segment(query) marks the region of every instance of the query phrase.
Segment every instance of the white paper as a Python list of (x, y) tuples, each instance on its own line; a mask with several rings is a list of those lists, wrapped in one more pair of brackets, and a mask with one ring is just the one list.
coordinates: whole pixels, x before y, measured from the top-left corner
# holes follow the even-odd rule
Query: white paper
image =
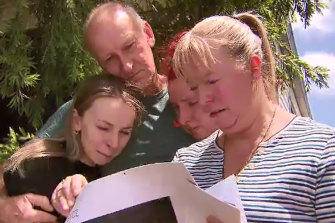
[(75, 205), (65, 223), (80, 223), (84, 222), (93, 223), (105, 223), (113, 221), (113, 223), (121, 223), (130, 222), (143, 223), (157, 222), (166, 223), (168, 218), (175, 219), (168, 222), (187, 223), (205, 223), (208, 215), (214, 215), (226, 223), (236, 223), (240, 222), (240, 213), (237, 208), (210, 195), (196, 186), (192, 177), (182, 163), (159, 163), (138, 167), (117, 173), (94, 181), (85, 186), (84, 190), (78, 197)]
[(247, 223), (247, 221), (246, 217), (242, 203), (237, 186), (236, 179), (235, 181), (235, 176), (232, 175), (214, 185), (206, 190), (206, 192), (221, 201), (229, 203), (237, 207), (240, 211), (241, 219), (241, 223)]

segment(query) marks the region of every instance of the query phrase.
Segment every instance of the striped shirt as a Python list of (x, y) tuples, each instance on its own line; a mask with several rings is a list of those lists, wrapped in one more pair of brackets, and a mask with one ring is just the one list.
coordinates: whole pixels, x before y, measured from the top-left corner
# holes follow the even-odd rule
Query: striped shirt
[[(287, 127), (267, 141), (261, 143), (257, 152), (250, 162), (237, 177), (239, 191), (248, 222), (335, 222), (335, 128), (320, 124), (308, 118), (296, 117)], [(224, 159), (224, 153), (215, 142), (219, 132), (217, 131), (206, 139), (190, 146), (177, 151), (174, 161), (184, 163), (201, 189), (206, 189), (222, 180)]]

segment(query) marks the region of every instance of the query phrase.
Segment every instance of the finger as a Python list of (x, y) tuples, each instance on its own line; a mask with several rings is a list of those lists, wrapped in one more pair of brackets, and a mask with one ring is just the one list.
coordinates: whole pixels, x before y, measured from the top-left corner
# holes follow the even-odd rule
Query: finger
[(72, 176), (70, 177), (66, 177), (64, 181), (63, 180), (62, 191), (63, 195), (66, 200), (69, 207), (72, 207), (75, 199), (74, 195), (72, 193), (72, 188), (71, 190), (72, 182)]
[(72, 192), (75, 198), (80, 194), (86, 184), (88, 183), (85, 177), (82, 175), (76, 174), (78, 175), (74, 175), (74, 178), (72, 180), (72, 184), (71, 189), (72, 187)]
[(59, 190), (57, 193), (57, 198), (59, 205), (63, 211), (67, 211), (69, 210), (69, 206), (67, 202), (67, 200), (63, 195), (62, 190)]
[[(56, 196), (52, 198), (52, 204), (55, 210), (60, 214), (66, 217), (67, 217), (70, 211), (68, 210), (64, 210), (64, 209), (61, 204), (57, 196)], [(56, 194), (55, 192), (54, 194)]]
[(206, 220), (207, 222), (208, 223), (224, 223), (224, 222), (219, 220), (219, 219), (214, 216), (208, 216)]
[(61, 190), (62, 186), (62, 182), (60, 182), (54, 190), (51, 197), (52, 202), (55, 201), (57, 201), (58, 191)]
[(35, 210), (32, 217), (32, 222), (36, 222), (45, 223), (49, 222), (49, 223), (53, 222), (56, 223), (57, 221), (57, 217), (51, 214), (44, 211), (36, 210)]
[(50, 203), (49, 199), (45, 196), (34, 194), (28, 193), (30, 194), (25, 194), (24, 196), (33, 206), (37, 206), (46, 211), (51, 212), (53, 211), (53, 208), (51, 204)]

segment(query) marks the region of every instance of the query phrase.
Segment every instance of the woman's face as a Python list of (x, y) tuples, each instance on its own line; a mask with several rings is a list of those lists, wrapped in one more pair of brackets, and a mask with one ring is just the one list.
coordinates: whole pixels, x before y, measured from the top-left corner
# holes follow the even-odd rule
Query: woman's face
[(109, 162), (122, 152), (130, 138), (135, 118), (135, 111), (120, 98), (108, 97), (102, 97), (95, 99), (90, 108), (85, 111), (81, 118), (76, 111), (74, 112), (73, 125), (74, 130), (81, 131), (81, 140), (85, 155), (85, 160), (88, 160), (91, 164), (103, 165)]
[(251, 124), (250, 118), (257, 112), (257, 107), (255, 106), (253, 76), (250, 68), (249, 70), (242, 67), (241, 63), (236, 62), (235, 60), (225, 55), (224, 49), (212, 49), (213, 56), (217, 59), (214, 63), (209, 65), (209, 69), (206, 68), (199, 63), (200, 59), (195, 58), (193, 63), (187, 64), (185, 67), (185, 73), (187, 81), (192, 91), (196, 94), (199, 103), (203, 110), (207, 111), (217, 124), (222, 131), (226, 133), (231, 133), (242, 130), (242, 129)]
[(178, 117), (178, 121), (188, 133), (192, 135), (196, 140), (201, 140), (207, 137), (216, 130), (218, 129), (213, 119), (209, 117), (209, 113), (204, 112), (199, 105), (194, 93), (190, 89), (190, 88), (184, 80), (180, 79), (174, 79), (169, 81), (168, 88), (169, 93), (170, 101), (174, 107)]

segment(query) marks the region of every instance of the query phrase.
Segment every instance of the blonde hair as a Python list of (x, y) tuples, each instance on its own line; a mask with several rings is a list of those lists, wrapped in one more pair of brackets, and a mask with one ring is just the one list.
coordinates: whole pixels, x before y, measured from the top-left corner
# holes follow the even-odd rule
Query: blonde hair
[(275, 84), (276, 80), (275, 75), (275, 63), (270, 44), (267, 37), (266, 31), (261, 21), (253, 15), (246, 13), (235, 15), (235, 17), (223, 16), (213, 16), (205, 19), (194, 26), (179, 42), (177, 46), (172, 60), (173, 68), (177, 76), (184, 77), (185, 73), (184, 69), (185, 65), (194, 62), (194, 58), (201, 58), (198, 62), (200, 66), (202, 66), (209, 70), (211, 65), (217, 60), (212, 53), (212, 49), (216, 49), (220, 47), (227, 51), (228, 55), (244, 65), (246, 65), (252, 56), (259, 56), (262, 60), (262, 77), (263, 83), (267, 97), (272, 101), (277, 102), (277, 98), (275, 88)]
[(36, 158), (49, 157), (63, 157), (66, 155), (64, 150), (60, 142), (63, 139), (55, 140), (57, 139), (50, 140), (35, 138), (27, 143), (21, 148), (14, 153), (6, 162), (4, 165), (4, 171), (13, 171), (18, 170), (19, 174), (23, 176), (24, 172), (22, 166), (23, 161), (32, 159)]
[(24, 175), (23, 169), (21, 164), (27, 160), (44, 157), (65, 157), (71, 160), (79, 160), (83, 152), (83, 148), (81, 141), (80, 133), (73, 132), (72, 123), (73, 111), (75, 108), (79, 116), (84, 116), (85, 111), (89, 109), (94, 101), (98, 98), (105, 97), (120, 98), (132, 108), (135, 112), (135, 118), (134, 125), (138, 126), (142, 123), (144, 112), (143, 104), (137, 99), (142, 95), (140, 89), (135, 86), (128, 83), (121, 79), (114, 76), (101, 74), (101, 75), (92, 76), (86, 79), (82, 82), (75, 95), (72, 106), (67, 118), (66, 128), (64, 132), (65, 136), (59, 138), (46, 140), (37, 138), (32, 140), (17, 151), (9, 158), (5, 164), (5, 171), (13, 171), (18, 170), (20, 175)]

